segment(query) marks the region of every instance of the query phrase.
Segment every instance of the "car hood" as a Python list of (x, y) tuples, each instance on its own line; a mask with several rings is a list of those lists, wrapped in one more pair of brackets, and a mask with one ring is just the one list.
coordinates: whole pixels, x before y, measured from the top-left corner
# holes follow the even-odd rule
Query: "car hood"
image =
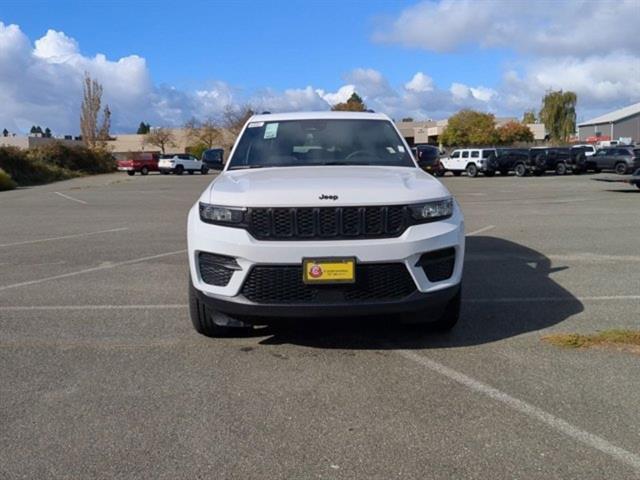
[(397, 167), (349, 166), (321, 166), (317, 167), (284, 167), (230, 171), (223, 172), (202, 195), (201, 201), (219, 205), (255, 207), (322, 206), (345, 206), (399, 204), (414, 203), (426, 200), (445, 198), (450, 195), (447, 189), (437, 180), (418, 168)]

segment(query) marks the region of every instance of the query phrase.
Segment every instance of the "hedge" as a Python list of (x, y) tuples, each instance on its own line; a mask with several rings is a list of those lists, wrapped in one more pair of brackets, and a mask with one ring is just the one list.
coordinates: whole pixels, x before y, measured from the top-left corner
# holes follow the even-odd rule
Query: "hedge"
[(69, 147), (59, 143), (53, 143), (47, 145), (24, 150), (13, 147), (0, 147), (0, 166), (19, 186), (34, 185), (67, 179), (87, 174), (107, 173), (114, 171), (116, 167), (114, 159), (109, 152), (98, 150), (93, 150), (82, 147)]
[(4, 170), (0, 169), (0, 191), (3, 191), (15, 189), (17, 185), (16, 184), (12, 179)]

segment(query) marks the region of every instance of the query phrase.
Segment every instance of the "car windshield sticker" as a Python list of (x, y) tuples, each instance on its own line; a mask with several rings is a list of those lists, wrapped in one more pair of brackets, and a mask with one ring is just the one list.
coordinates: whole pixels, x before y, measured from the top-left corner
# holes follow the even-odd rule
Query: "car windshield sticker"
[(263, 126), (264, 124), (264, 122), (252, 122), (248, 124), (247, 128), (258, 128)]
[(398, 151), (401, 153), (405, 153), (405, 150), (403, 146), (402, 145), (398, 145)]
[(264, 133), (264, 139), (269, 139), (276, 138), (277, 136), (278, 127), (279, 123), (269, 123), (268, 125), (267, 123)]

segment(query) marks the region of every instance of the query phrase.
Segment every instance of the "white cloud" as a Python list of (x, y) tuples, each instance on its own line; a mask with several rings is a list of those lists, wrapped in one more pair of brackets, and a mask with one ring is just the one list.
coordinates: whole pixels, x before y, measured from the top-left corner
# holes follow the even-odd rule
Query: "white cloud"
[(285, 111), (304, 111), (325, 110), (329, 109), (329, 105), (326, 100), (322, 98), (318, 91), (314, 90), (310, 85), (303, 89), (288, 89), (283, 92), (279, 92), (267, 89), (254, 95), (250, 101), (251, 105), (260, 111), (264, 110), (272, 112)]
[(503, 114), (519, 115), (525, 109), (538, 109), (545, 92), (551, 89), (571, 90), (577, 93), (579, 111), (587, 115), (637, 102), (640, 98), (640, 36), (637, 32), (640, 21), (640, 3), (636, 0), (548, 0), (532, 3), (507, 0), (498, 0), (482, 2), (467, 0), (428, 0), (406, 8), (395, 17), (380, 23), (373, 37), (378, 41), (437, 52), (469, 51), (469, 47), (509, 50), (519, 55), (512, 62), (519, 70), (510, 69), (504, 72), (502, 82), (492, 88), (485, 86), (472, 87), (460, 82), (453, 82), (446, 91), (435, 88), (438, 97), (418, 95), (416, 77), (405, 85), (405, 103), (415, 106), (434, 102), (442, 108), (447, 106), (447, 93), (451, 102), (462, 107), (483, 108)]
[(67, 36), (62, 32), (59, 32), (49, 29), (46, 34), (35, 42), (35, 47), (33, 54), (37, 57), (51, 61), (58, 61), (62, 62), (66, 61), (71, 57), (79, 53), (79, 48), (77, 43), (74, 39)]
[(321, 89), (317, 89), (316, 91), (320, 97), (321, 97), (330, 105), (334, 105), (338, 103), (343, 103), (347, 101), (352, 95), (356, 90), (355, 86), (351, 84), (340, 87), (336, 92), (326, 92)]
[(585, 56), (619, 50), (632, 52), (640, 50), (640, 36), (636, 35), (640, 20), (640, 8), (638, 0), (549, 0), (530, 3), (509, 0), (480, 2), (468, 0), (441, 0), (437, 1), (424, 1), (403, 10), (393, 21), (382, 23), (374, 34), (374, 39), (385, 43), (395, 43), (437, 52), (449, 52), (471, 45), (506, 48), (522, 52), (550, 55), (568, 55)]
[(417, 72), (412, 78), (409, 82), (405, 83), (405, 89), (410, 91), (417, 92), (425, 92), (432, 91), (434, 87), (432, 78), (422, 72)]

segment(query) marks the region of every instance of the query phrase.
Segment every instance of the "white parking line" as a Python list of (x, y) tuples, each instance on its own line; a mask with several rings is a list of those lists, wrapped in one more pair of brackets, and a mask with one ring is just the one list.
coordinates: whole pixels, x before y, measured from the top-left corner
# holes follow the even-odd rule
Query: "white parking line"
[(30, 244), (51, 241), (74, 238), (86, 237), (87, 236), (123, 231), (128, 230), (128, 227), (121, 227), (123, 228), (118, 228), (85, 233), (68, 235), (55, 237), (51, 237), (40, 239), (17, 242), (4, 244), (0, 244), (0, 248), (13, 246)]
[(98, 310), (126, 310), (130, 309), (137, 310), (151, 310), (174, 309), (183, 309), (189, 306), (186, 304), (138, 304), (134, 305), (56, 305), (34, 306), (10, 306), (0, 307), (0, 311), (67, 311)]
[(622, 300), (640, 300), (640, 295), (616, 295), (614, 296), (592, 296), (574, 297), (570, 296), (562, 297), (509, 297), (487, 298), (473, 298), (463, 299), (463, 303), (542, 303), (565, 302), (574, 302), (578, 301), (582, 302), (597, 301)]
[(495, 225), (491, 225), (484, 227), (474, 231), (467, 234), (465, 235), (467, 236), (471, 236), (486, 232), (495, 228)]
[(83, 274), (98, 271), (115, 268), (121, 266), (133, 264), (177, 254), (186, 253), (185, 249), (176, 251), (168, 252), (156, 255), (148, 256), (130, 260), (100, 266), (59, 275), (48, 277), (38, 279), (4, 286), (0, 286), (0, 291), (43, 283), (49, 281), (61, 279)]
[(484, 395), (509, 407), (518, 412), (543, 423), (555, 430), (583, 444), (606, 454), (640, 472), (640, 456), (624, 449), (614, 445), (604, 438), (581, 429), (556, 416), (549, 413), (535, 406), (459, 372), (415, 352), (407, 350), (396, 350), (401, 356), (450, 379), (476, 392)]
[(67, 199), (78, 203), (87, 205), (88, 204), (87, 202), (64, 194), (59, 192), (53, 192), (56, 194), (62, 197)]

